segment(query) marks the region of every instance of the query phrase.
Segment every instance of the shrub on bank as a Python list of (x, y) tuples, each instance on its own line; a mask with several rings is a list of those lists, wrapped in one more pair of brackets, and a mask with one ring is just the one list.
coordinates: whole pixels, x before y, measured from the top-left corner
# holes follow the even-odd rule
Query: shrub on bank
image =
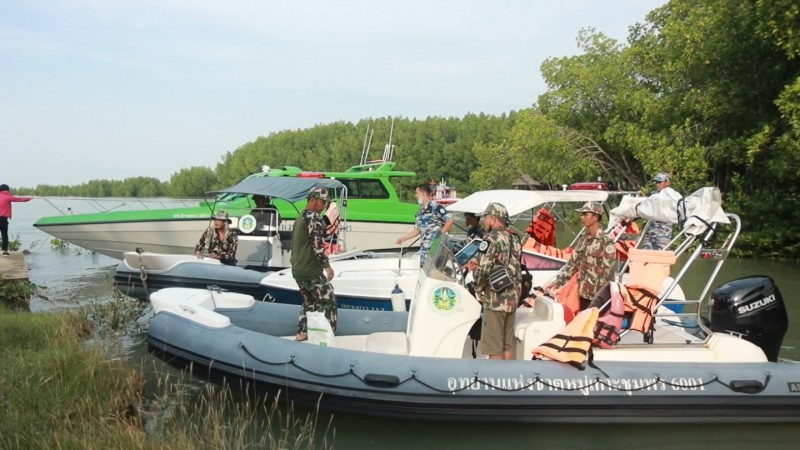
[[(156, 387), (148, 390), (143, 373), (116, 357), (109, 357), (100, 345), (86, 345), (89, 338), (98, 339), (95, 322), (116, 325), (107, 328), (120, 331), (120, 316), (135, 317), (119, 312), (126, 307), (123, 301), (112, 305), (98, 305), (76, 312), (34, 314), (16, 311), (0, 306), (0, 416), (0, 448), (53, 449), (195, 449), (200, 447), (225, 449), (268, 448), (318, 448), (316, 422), (312, 415), (303, 420), (295, 419), (292, 413), (278, 410), (278, 400), (269, 401), (264, 397), (244, 395), (244, 399), (234, 396), (228, 386), (205, 385), (203, 389), (191, 391), (181, 380), (170, 380), (168, 375), (158, 376)], [(323, 436), (322, 448), (328, 447)]]

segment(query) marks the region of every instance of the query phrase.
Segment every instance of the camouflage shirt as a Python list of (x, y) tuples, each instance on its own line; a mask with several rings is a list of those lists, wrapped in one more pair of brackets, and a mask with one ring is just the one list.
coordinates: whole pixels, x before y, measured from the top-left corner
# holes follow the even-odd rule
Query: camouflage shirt
[[(478, 267), (473, 274), (476, 292), (482, 296), (484, 307), (489, 310), (508, 312), (514, 312), (517, 306), (519, 293), (521, 289), (521, 271), (520, 267), (521, 247), (520, 240), (513, 237), (507, 230), (493, 230), (487, 234), (480, 246), (481, 253)], [(491, 287), (489, 281), (489, 275), (492, 269), (497, 264), (507, 266), (509, 273), (515, 282), (514, 288), (499, 292), (495, 292)]]
[(310, 280), (317, 279), (325, 268), (331, 267), (324, 246), (325, 225), (319, 213), (311, 210), (304, 210), (301, 215), (297, 217), (293, 226), (291, 262), (293, 278), (297, 280)]
[(599, 289), (612, 280), (617, 262), (617, 256), (615, 247), (611, 240), (599, 229), (595, 236), (587, 234), (579, 242), (567, 263), (556, 278), (554, 285), (558, 287), (563, 286), (578, 270), (578, 291), (581, 298), (591, 299)]
[(218, 255), (220, 261), (224, 264), (232, 265), (236, 263), (236, 253), (238, 245), (238, 236), (236, 232), (228, 230), (224, 238), (220, 239), (215, 227), (210, 227), (205, 230), (195, 247), (195, 252), (203, 252), (206, 248), (209, 255)]

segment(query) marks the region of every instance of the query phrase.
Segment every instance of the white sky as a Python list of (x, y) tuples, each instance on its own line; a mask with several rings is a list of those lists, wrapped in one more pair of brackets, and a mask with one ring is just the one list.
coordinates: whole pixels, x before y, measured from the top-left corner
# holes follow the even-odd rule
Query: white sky
[(546, 88), (538, 71), (545, 58), (575, 55), (578, 30), (590, 26), (624, 43), (630, 25), (644, 21), (645, 14), (667, 0), (406, 0), (402, 1), (356, 0), (3, 0), (0, 4), (0, 183), (31, 188), (41, 183), (75, 185), (94, 179), (119, 179), (149, 175), (165, 181), (180, 169), (195, 166), (215, 167), (224, 154), (273, 131), (308, 128), (318, 124), (391, 116), (423, 119), (429, 116), (460, 117), (468, 113), (498, 114), (531, 106)]

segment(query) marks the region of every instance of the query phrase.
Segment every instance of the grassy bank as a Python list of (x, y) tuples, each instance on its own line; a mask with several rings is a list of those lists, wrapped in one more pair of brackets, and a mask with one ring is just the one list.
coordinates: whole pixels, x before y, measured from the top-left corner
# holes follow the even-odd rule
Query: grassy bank
[[(109, 304), (68, 312), (34, 314), (16, 311), (0, 306), (0, 359), (0, 448), (52, 449), (56, 448), (75, 449), (315, 448), (328, 446), (324, 438), (318, 443), (315, 418), (293, 419), (291, 412), (277, 410), (277, 401), (244, 395), (248, 400), (242, 401), (240, 394), (234, 399), (229, 388), (209, 384), (203, 388), (187, 389), (187, 384), (166, 375), (145, 381), (142, 370), (104, 352), (103, 345), (88, 344), (119, 337), (119, 332), (98, 336), (98, 329), (120, 331), (126, 321), (119, 318), (136, 316), (120, 312), (129, 310), (122, 301)], [(156, 383), (156, 388), (145, 388)]]

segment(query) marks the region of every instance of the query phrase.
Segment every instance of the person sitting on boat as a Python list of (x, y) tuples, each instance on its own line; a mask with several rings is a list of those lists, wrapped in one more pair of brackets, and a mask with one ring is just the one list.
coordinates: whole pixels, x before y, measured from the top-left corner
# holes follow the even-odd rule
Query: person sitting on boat
[(325, 250), (325, 224), (320, 214), (328, 205), (330, 199), (328, 190), (324, 187), (319, 186), (311, 189), (308, 194), (306, 207), (294, 222), (292, 238), (292, 250), (290, 259), (292, 275), (297, 283), (303, 301), (297, 328), (296, 340), (303, 341), (308, 339), (308, 326), (306, 313), (313, 311), (323, 312), (330, 323), (332, 331), (335, 333), (337, 325), (337, 305), (332, 286), (330, 281), (333, 277), (334, 273)]
[(574, 251), (565, 265), (553, 281), (544, 286), (546, 292), (560, 288), (567, 284), (577, 272), (578, 304), (578, 309), (582, 310), (586, 308), (599, 289), (603, 287), (612, 280), (617, 264), (617, 254), (614, 244), (603, 231), (601, 225), (603, 210), (599, 203), (590, 201), (585, 203), (581, 208), (574, 210), (581, 213), (581, 221), (586, 230), (584, 237), (577, 244)]
[(464, 217), (467, 228), (466, 232), (469, 240), (477, 238), (481, 240), (484, 236), (483, 230), (481, 228), (480, 222), (480, 218), (476, 214), (468, 212), (464, 212)]
[[(673, 227), (672, 223), (652, 220), (645, 230), (640, 247), (647, 250), (662, 250), (666, 249), (672, 239)], [(660, 172), (651, 180), (655, 183), (656, 191), (653, 195), (666, 196), (677, 202), (683, 197), (675, 190), (671, 186), (670, 176), (664, 172)]]
[(257, 226), (257, 230), (267, 230), (270, 232), (277, 232), (277, 228), (280, 221), (280, 217), (278, 211), (271, 203), (271, 198), (263, 195), (255, 195), (253, 199), (257, 207), (249, 213), (256, 219)]
[(229, 265), (236, 265), (237, 261), (236, 257), (236, 253), (238, 245), (238, 236), (236, 232), (230, 230), (229, 225), (231, 221), (227, 212), (221, 209), (217, 214), (212, 217), (214, 222), (212, 227), (207, 228), (201, 237), (195, 248), (195, 255), (199, 257), (203, 255), (204, 252), (207, 248), (208, 257), (219, 260), (222, 264)]
[[(522, 282), (520, 261), (521, 253), (520, 239), (507, 231), (509, 216), (507, 209), (500, 203), (494, 202), (489, 204), (484, 212), (483, 226), (487, 233), (479, 248), (479, 256), (469, 262), (468, 267), (473, 271), (475, 291), (478, 299), (483, 303), (484, 310), (480, 344), (482, 353), (488, 355), (490, 359), (514, 359), (514, 335), (515, 313), (520, 295)], [(496, 283), (490, 280), (496, 276), (498, 266), (505, 268), (506, 283)]]
[(448, 233), (453, 224), (453, 216), (442, 206), (431, 199), (431, 186), (427, 184), (419, 184), (415, 190), (416, 199), (420, 207), (416, 215), (416, 222), (412, 231), (397, 239), (396, 244), (401, 245), (406, 241), (421, 235), (420, 250), (420, 268), (424, 266), (428, 252), (434, 240), (440, 232)]

